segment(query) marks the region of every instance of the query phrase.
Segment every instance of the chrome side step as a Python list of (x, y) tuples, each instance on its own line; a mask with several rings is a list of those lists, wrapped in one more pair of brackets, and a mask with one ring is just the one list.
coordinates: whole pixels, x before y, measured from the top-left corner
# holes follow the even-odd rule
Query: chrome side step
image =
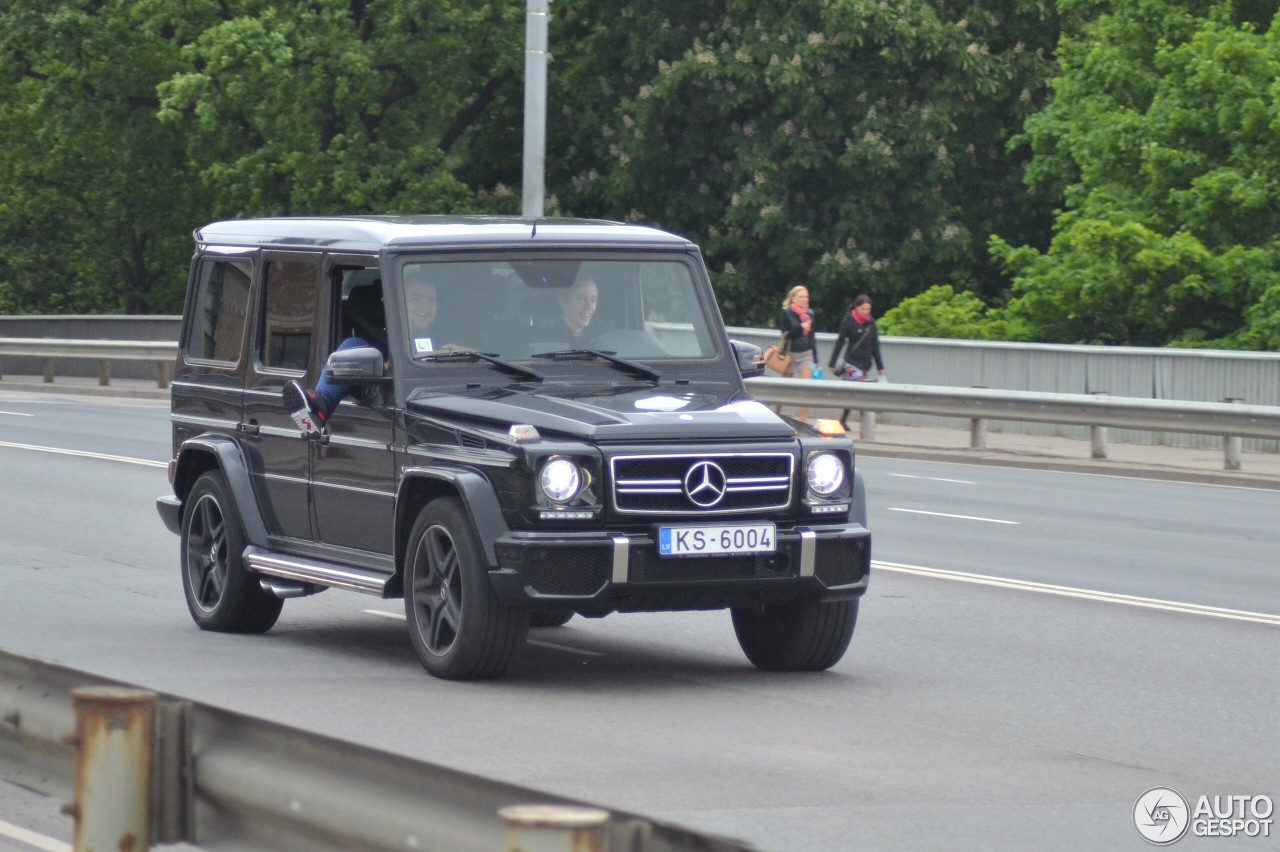
[[(249, 569), (262, 574), (294, 581), (299, 583), (338, 588), (381, 596), (392, 576), (333, 563), (301, 557), (282, 554), (250, 546), (245, 549), (244, 560)], [(280, 584), (282, 592), (289, 584)], [(267, 587), (274, 592), (273, 583)]]

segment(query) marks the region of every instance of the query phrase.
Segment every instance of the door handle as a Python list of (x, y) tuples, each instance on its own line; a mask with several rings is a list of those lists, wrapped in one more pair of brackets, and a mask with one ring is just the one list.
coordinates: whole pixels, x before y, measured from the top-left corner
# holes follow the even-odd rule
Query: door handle
[(257, 436), (260, 432), (260, 426), (256, 420), (252, 420), (247, 423), (242, 422), (237, 425), (237, 429), (243, 434), (251, 436)]

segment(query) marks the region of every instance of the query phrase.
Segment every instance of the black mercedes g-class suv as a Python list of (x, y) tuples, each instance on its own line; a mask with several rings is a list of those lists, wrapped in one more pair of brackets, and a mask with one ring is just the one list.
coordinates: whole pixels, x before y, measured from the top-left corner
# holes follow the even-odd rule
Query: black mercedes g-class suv
[[(454, 679), (493, 677), (508, 669), (532, 626), (557, 626), (577, 615), (728, 608), (740, 646), (753, 664), (767, 670), (822, 670), (838, 662), (849, 645), (868, 578), (870, 550), (862, 486), (848, 436), (778, 416), (746, 393), (742, 377), (761, 373), (759, 347), (728, 340), (698, 248), (683, 238), (646, 226), (582, 220), (362, 216), (221, 221), (198, 229), (172, 390), (172, 494), (158, 499), (159, 514), (180, 540), (182, 582), (191, 614), (201, 629), (264, 633), (277, 621), (284, 600), (332, 587), (404, 599), (411, 644), (428, 673)], [(300, 430), (286, 402), (292, 384), (327, 387), (333, 402), (322, 424)]]

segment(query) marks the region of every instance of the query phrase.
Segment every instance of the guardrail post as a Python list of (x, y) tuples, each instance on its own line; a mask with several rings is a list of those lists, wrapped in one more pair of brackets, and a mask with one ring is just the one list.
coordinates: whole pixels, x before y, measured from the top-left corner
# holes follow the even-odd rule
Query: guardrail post
[(865, 410), (860, 413), (860, 438), (862, 441), (873, 442), (875, 438), (876, 414), (874, 410)]
[(44, 359), (43, 376), (43, 382), (46, 383), (52, 384), (54, 380), (54, 359), (50, 358)]
[(150, 847), (152, 757), (156, 693), (144, 690), (114, 687), (86, 687), (71, 690), (76, 721), (76, 732), (71, 738), (76, 750), (75, 800), (62, 810), (75, 818), (74, 849), (78, 852), (93, 850), (145, 850)]
[(500, 809), (498, 813), (506, 825), (505, 852), (605, 852), (605, 829), (609, 816), (607, 811), (588, 807), (553, 805), (515, 805)]
[(171, 366), (169, 362), (161, 361), (156, 363), (157, 369), (157, 387), (162, 389), (168, 387), (169, 381), (168, 373)]
[[(1224, 436), (1224, 471), (1241, 471), (1242, 438), (1238, 436)], [(1240, 404), (1244, 402), (1243, 398), (1233, 397), (1227, 397), (1222, 401), (1233, 404)]]
[[(1104, 459), (1108, 458), (1107, 448), (1108, 434), (1106, 426), (1095, 425), (1090, 427), (1091, 433), (1091, 457), (1094, 459)], [(1106, 397), (1110, 394), (1105, 391), (1098, 391), (1089, 393), (1092, 396)]]
[(108, 386), (110, 382), (110, 362), (106, 359), (100, 359), (98, 363), (98, 384), (101, 386)]
[[(987, 445), (986, 440), (986, 419), (975, 417), (970, 419), (970, 447), (977, 450), (986, 449)], [(970, 386), (976, 389), (986, 389), (986, 386)]]

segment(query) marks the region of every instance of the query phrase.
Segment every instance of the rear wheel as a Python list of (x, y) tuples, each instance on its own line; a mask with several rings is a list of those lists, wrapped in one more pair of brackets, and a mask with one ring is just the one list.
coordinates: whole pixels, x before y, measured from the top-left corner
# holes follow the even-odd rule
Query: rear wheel
[(505, 606), (498, 598), (489, 581), (481, 549), (462, 504), (454, 498), (440, 498), (423, 507), (410, 533), (404, 569), (405, 609), (411, 643), (423, 667), (434, 676), (447, 679), (477, 679), (502, 675), (524, 644), (529, 626), (529, 611)]
[(739, 643), (747, 658), (758, 668), (773, 671), (818, 671), (827, 669), (840, 660), (850, 644), (857, 618), (859, 601), (855, 599), (826, 602), (799, 600), (780, 606), (765, 607), (763, 611), (740, 608), (732, 609), (732, 620)]
[(284, 601), (262, 589), (256, 575), (246, 570), (241, 557), (245, 548), (245, 537), (224, 476), (220, 471), (208, 471), (197, 480), (186, 501), (183, 519), (181, 541), (182, 580), (189, 611), (198, 626), (205, 630), (240, 633), (261, 633), (270, 629), (279, 617)]

